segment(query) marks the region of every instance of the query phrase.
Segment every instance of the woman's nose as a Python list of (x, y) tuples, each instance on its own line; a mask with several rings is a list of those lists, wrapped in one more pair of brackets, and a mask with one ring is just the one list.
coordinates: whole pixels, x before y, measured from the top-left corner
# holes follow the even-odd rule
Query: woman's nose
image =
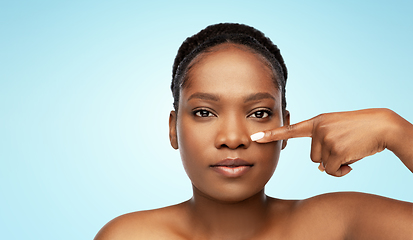
[(216, 138), (215, 143), (215, 147), (219, 149), (222, 148), (236, 149), (239, 148), (247, 148), (250, 146), (251, 140), (245, 124), (242, 122), (246, 120), (240, 120), (232, 119), (234, 120), (221, 121)]

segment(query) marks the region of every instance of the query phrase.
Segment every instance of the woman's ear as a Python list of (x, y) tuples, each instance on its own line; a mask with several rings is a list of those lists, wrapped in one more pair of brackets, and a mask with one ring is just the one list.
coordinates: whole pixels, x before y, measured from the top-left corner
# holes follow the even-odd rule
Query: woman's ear
[(175, 149), (178, 149), (178, 145), (177, 136), (176, 126), (177, 116), (175, 111), (171, 111), (170, 113), (169, 120), (169, 134), (170, 142), (171, 146)]
[[(283, 125), (285, 126), (290, 125), (290, 114), (288, 110), (284, 110), (283, 113)], [(284, 149), (285, 148), (287, 144), (287, 140), (283, 140), (282, 145), (282, 149)]]

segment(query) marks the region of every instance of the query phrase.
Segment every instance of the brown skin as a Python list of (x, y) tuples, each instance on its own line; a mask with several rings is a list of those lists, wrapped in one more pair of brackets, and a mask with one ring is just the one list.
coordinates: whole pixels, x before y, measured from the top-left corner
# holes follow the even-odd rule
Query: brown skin
[[(375, 109), (352, 112), (325, 114), (297, 125), (289, 125), (289, 112), (282, 112), (280, 93), (273, 81), (271, 71), (263, 58), (240, 46), (226, 44), (207, 54), (200, 55), (189, 73), (189, 84), (182, 90), (178, 114), (172, 111), (170, 117), (170, 133), (171, 145), (180, 151), (185, 169), (193, 184), (193, 198), (180, 204), (160, 209), (131, 213), (116, 218), (102, 228), (94, 240), (118, 239), (122, 240), (137, 239), (304, 239), (413, 239), (413, 204), (377, 196), (359, 193), (331, 193), (303, 200), (282, 200), (269, 197), (264, 194), (264, 187), (276, 168), (280, 152), (288, 138), (308, 136), (313, 138), (311, 158), (316, 162), (323, 162), (327, 173), (336, 176), (346, 175), (350, 169), (347, 164), (387, 148), (393, 151), (409, 169), (413, 170), (413, 126), (390, 110)], [(230, 178), (213, 171), (210, 166), (228, 157), (243, 159), (253, 164), (250, 170), (240, 177)], [(266, 136), (257, 142), (251, 141), (250, 134), (266, 130)]]
[(320, 170), (325, 170), (330, 175), (339, 177), (345, 175), (352, 170), (348, 165), (366, 157), (382, 151), (387, 148), (396, 154), (409, 170), (413, 172), (413, 129), (410, 123), (389, 109), (367, 109), (357, 111), (322, 114), (311, 119), (295, 124), (271, 130), (265, 132), (264, 138), (258, 140), (257, 142), (263, 143), (292, 138), (301, 137), (312, 137), (311, 158), (313, 162), (320, 163)]

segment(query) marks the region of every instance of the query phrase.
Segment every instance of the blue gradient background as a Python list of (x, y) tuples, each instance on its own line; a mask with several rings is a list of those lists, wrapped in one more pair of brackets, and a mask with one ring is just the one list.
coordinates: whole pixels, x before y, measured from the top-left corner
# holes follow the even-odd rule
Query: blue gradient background
[[(169, 146), (168, 131), (168, 117), (173, 103), (169, 89), (172, 64), (177, 50), (184, 39), (210, 24), (221, 22), (239, 22), (251, 25), (261, 30), (280, 47), (289, 70), (287, 93), (288, 108), (292, 115), (292, 122), (302, 121), (324, 112), (352, 110), (376, 107), (389, 107), (412, 123), (413, 84), (411, 70), (413, 50), (412, 1), (310, 1), (220, 1), (189, 1), (139, 1), (0, 1), (0, 231), (2, 239), (91, 239), (104, 224), (118, 215), (133, 211), (156, 208), (181, 202), (191, 197), (191, 185), (181, 165), (179, 154)], [(413, 202), (413, 174), (390, 152), (386, 151), (353, 164), (354, 172), (343, 178), (335, 178), (319, 172), (316, 165), (309, 160), (310, 139), (292, 139), (282, 153), (280, 163), (266, 190), (269, 195), (281, 198), (305, 198), (331, 191), (361, 191)]]

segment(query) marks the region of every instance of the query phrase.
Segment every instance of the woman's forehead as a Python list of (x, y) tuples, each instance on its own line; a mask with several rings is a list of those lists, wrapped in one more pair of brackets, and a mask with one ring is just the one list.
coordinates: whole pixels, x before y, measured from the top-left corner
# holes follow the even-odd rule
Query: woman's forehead
[(278, 93), (278, 87), (274, 78), (274, 73), (272, 69), (267, 63), (266, 59), (258, 54), (241, 47), (228, 45), (221, 46), (199, 56), (195, 60), (188, 72), (185, 87), (181, 90), (193, 91), (229, 93), (242, 92), (250, 93), (268, 91), (274, 93)]

